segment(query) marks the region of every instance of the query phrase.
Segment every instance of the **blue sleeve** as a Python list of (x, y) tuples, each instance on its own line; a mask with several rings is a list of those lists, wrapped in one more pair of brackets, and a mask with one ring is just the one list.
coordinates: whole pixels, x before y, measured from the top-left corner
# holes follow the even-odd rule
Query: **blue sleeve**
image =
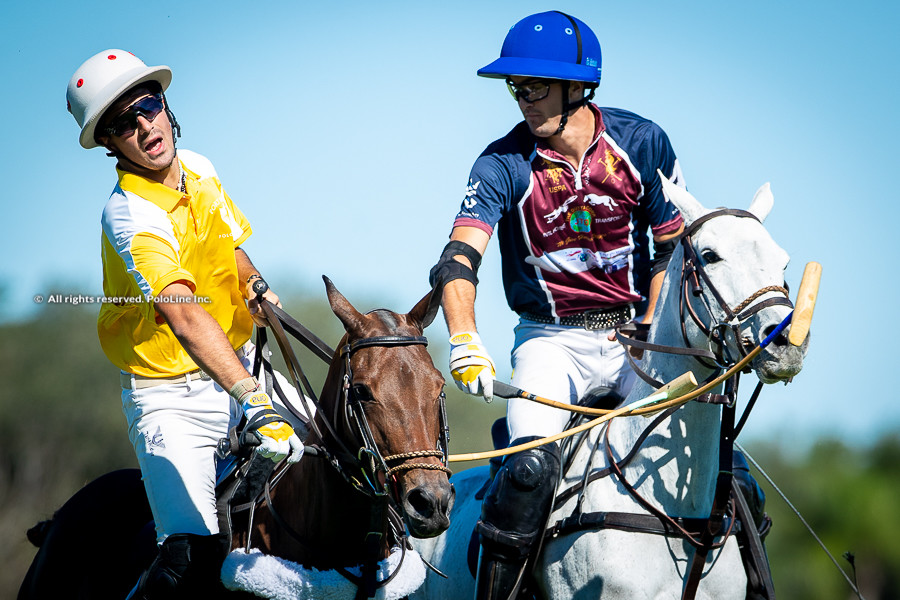
[(645, 126), (647, 131), (643, 143), (644, 159), (640, 161), (641, 167), (641, 176), (644, 187), (644, 194), (641, 200), (643, 211), (654, 234), (663, 235), (676, 231), (682, 222), (680, 214), (675, 206), (667, 200), (663, 192), (657, 169), (676, 184), (685, 186), (676, 155), (667, 135), (659, 126), (649, 120)]
[(513, 208), (515, 204), (524, 194), (530, 182), (530, 171), (527, 160), (519, 150), (515, 130), (504, 138), (490, 145), (478, 158), (472, 168), (464, 199), (455, 220), (454, 225), (476, 226), (491, 234), (498, 221)]

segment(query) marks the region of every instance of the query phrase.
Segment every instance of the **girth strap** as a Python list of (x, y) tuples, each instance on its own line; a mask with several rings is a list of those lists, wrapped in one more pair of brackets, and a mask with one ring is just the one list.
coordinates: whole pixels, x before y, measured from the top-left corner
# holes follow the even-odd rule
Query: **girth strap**
[[(653, 515), (633, 513), (609, 512), (599, 512), (580, 513), (562, 519), (546, 531), (549, 536), (563, 535), (580, 531), (599, 529), (614, 529), (633, 532), (661, 535), (669, 537), (683, 537), (681, 533)], [(672, 520), (689, 533), (695, 536), (700, 536), (706, 527), (707, 519), (703, 518), (685, 518), (673, 517)], [(731, 521), (727, 519), (721, 523), (717, 536), (726, 535), (731, 528)]]

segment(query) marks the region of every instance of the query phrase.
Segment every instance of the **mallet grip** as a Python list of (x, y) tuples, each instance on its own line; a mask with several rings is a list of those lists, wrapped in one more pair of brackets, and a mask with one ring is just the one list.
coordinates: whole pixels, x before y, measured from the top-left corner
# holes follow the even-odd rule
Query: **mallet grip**
[(791, 323), (791, 327), (788, 339), (791, 345), (800, 346), (805, 340), (809, 331), (813, 315), (821, 277), (822, 265), (813, 261), (806, 264), (800, 285)]

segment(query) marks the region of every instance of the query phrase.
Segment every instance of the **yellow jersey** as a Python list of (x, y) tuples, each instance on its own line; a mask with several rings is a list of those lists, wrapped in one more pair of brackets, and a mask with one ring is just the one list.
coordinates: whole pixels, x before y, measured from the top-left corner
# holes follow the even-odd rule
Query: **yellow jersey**
[(170, 283), (181, 282), (193, 289), (194, 299), (220, 324), (235, 350), (247, 342), (252, 332), (252, 321), (243, 296), (243, 286), (238, 277), (235, 250), (252, 232), (248, 221), (225, 192), (210, 161), (201, 155), (180, 149), (176, 154), (185, 177), (185, 193), (118, 169), (118, 182), (103, 212), (102, 227), (103, 299), (98, 319), (98, 332), (102, 348), (110, 361), (123, 371), (149, 377), (169, 377), (192, 371), (198, 368), (155, 308), (154, 299)]

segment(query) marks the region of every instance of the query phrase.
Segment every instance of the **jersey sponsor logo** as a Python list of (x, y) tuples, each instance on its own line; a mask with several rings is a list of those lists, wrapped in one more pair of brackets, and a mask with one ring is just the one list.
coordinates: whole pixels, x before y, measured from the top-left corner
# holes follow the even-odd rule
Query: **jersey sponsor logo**
[(580, 207), (569, 212), (567, 216), (568, 223), (573, 231), (577, 233), (590, 233), (591, 229), (591, 224), (594, 217), (594, 212), (588, 207)]
[(545, 253), (539, 257), (532, 256), (526, 257), (526, 263), (539, 267), (543, 270), (555, 273), (567, 272), (574, 274), (587, 272), (592, 269), (596, 269), (606, 273), (612, 273), (627, 268), (631, 249), (629, 245), (606, 252), (577, 247), (563, 249)]
[(559, 184), (563, 173), (563, 168), (558, 166), (542, 157), (543, 169), (542, 169), (546, 175), (552, 182), (555, 186)]
[(472, 180), (470, 178), (469, 183), (466, 188), (466, 198), (463, 203), (466, 209), (472, 209), (477, 204), (477, 200), (475, 197), (477, 193), (477, 190), (481, 182), (480, 180), (476, 182), (472, 183)]

